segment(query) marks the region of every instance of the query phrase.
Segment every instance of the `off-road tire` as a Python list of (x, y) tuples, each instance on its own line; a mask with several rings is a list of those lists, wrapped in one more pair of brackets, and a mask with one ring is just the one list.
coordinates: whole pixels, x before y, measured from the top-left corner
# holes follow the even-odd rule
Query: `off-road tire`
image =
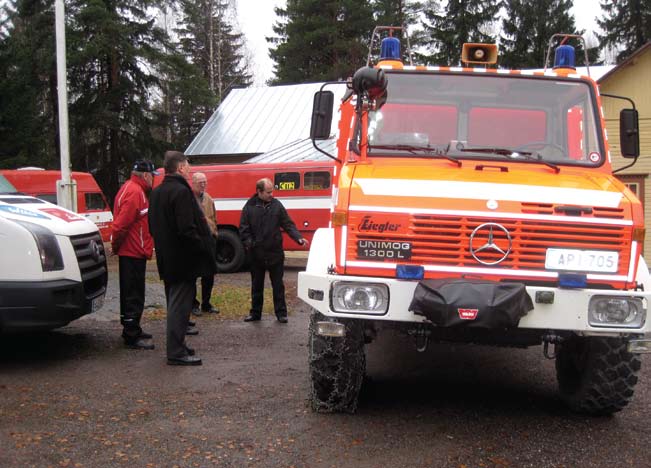
[(627, 352), (627, 342), (619, 338), (586, 337), (575, 336), (556, 346), (556, 370), (561, 396), (565, 403), (575, 412), (594, 415), (608, 415), (622, 410), (632, 399), (641, 364), (640, 356)]
[(244, 247), (239, 237), (238, 233), (231, 229), (223, 228), (218, 230), (217, 249), (217, 268), (219, 273), (226, 273), (237, 272), (243, 267), (246, 257)]
[(364, 335), (361, 322), (353, 320), (338, 320), (346, 326), (346, 337), (327, 337), (316, 334), (316, 322), (325, 320), (324, 316), (313, 310), (310, 320), (309, 333), (309, 368), (311, 384), (310, 400), (312, 409), (317, 412), (326, 413), (344, 412), (353, 413), (357, 410), (358, 399), (365, 372)]

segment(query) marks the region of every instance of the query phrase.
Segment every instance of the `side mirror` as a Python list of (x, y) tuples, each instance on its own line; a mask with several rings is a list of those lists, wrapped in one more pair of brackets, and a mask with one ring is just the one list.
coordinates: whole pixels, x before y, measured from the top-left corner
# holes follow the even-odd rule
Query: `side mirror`
[(334, 94), (332, 91), (318, 91), (314, 96), (311, 122), (310, 137), (312, 139), (317, 139), (321, 140), (329, 138), (331, 129), (332, 117), (333, 112)]
[(620, 111), (620, 145), (622, 156), (626, 158), (634, 158), (638, 157), (640, 153), (639, 144), (639, 134), (638, 111), (635, 109), (624, 109)]

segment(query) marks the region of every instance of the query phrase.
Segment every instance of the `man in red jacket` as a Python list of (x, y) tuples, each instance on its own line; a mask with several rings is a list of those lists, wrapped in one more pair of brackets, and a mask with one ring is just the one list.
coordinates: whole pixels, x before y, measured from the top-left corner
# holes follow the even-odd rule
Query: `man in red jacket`
[(153, 163), (146, 160), (137, 160), (133, 167), (130, 179), (121, 187), (116, 196), (114, 204), (114, 218), (112, 228), (112, 250), (119, 258), (120, 317), (123, 330), (122, 334), (126, 347), (134, 349), (154, 349), (150, 334), (143, 332), (140, 323), (144, 307), (146, 262), (152, 257), (153, 241), (149, 231), (148, 218), (149, 203), (147, 197), (152, 187), (154, 176), (158, 174)]

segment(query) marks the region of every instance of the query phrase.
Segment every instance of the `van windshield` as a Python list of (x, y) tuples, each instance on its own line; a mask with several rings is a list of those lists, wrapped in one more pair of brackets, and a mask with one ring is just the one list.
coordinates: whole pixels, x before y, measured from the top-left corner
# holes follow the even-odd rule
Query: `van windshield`
[(406, 157), (438, 157), (504, 160), (543, 161), (557, 165), (575, 165), (598, 166), (604, 162), (605, 156), (597, 125), (593, 91), (587, 82), (558, 78), (501, 74), (495, 77), (485, 74), (451, 74), (387, 72), (388, 90), (386, 103), (378, 110), (369, 113), (368, 137), (370, 156), (400, 155)]
[(4, 176), (0, 175), (0, 194), (12, 193), (10, 194), (17, 193), (16, 189)]

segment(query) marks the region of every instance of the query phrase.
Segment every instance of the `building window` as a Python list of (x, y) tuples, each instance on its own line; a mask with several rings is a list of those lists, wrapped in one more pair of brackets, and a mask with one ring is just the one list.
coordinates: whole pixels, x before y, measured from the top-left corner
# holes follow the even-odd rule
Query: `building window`
[(635, 194), (642, 204), (644, 209), (645, 187), (645, 181), (646, 175), (637, 175), (619, 174), (617, 177)]

